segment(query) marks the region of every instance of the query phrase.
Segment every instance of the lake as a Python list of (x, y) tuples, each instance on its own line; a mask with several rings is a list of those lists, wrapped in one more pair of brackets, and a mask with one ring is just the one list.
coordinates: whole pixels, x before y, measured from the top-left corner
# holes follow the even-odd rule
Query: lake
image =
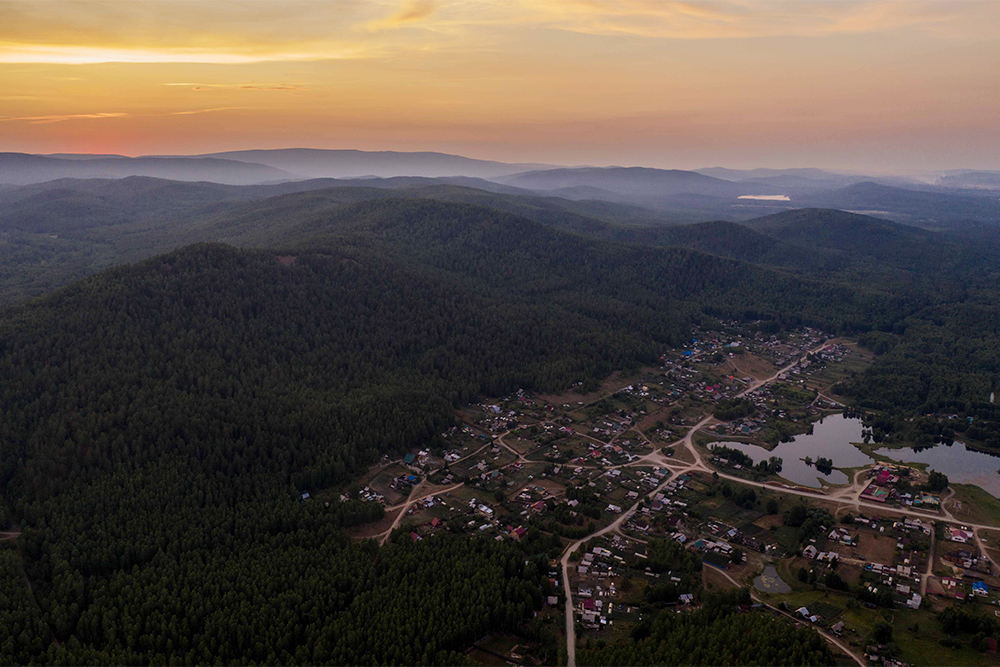
[(750, 456), (755, 463), (773, 456), (781, 457), (783, 462), (780, 476), (796, 484), (813, 488), (820, 488), (819, 478), (830, 484), (846, 484), (850, 482), (847, 475), (835, 468), (828, 476), (818, 472), (815, 467), (806, 465), (802, 459), (808, 456), (814, 461), (821, 456), (832, 460), (834, 467), (856, 467), (871, 464), (874, 460), (850, 443), (862, 441), (862, 425), (860, 419), (849, 419), (840, 414), (829, 416), (815, 423), (813, 433), (796, 436), (791, 442), (781, 443), (773, 450), (769, 451), (763, 447), (737, 442), (726, 442), (720, 443), (743, 452)]
[(791, 201), (787, 195), (743, 195), (738, 197), (738, 199), (745, 200), (774, 201)]
[[(815, 423), (812, 434), (796, 436), (791, 442), (781, 443), (772, 451), (759, 446), (736, 442), (719, 443), (744, 452), (756, 463), (775, 455), (783, 459), (783, 464), (780, 476), (796, 484), (813, 488), (820, 488), (820, 479), (830, 484), (846, 484), (850, 481), (847, 475), (835, 469), (828, 475), (824, 475), (811, 466), (807, 466), (802, 459), (808, 456), (814, 461), (821, 456), (832, 460), (834, 467), (847, 468), (872, 464), (875, 460), (850, 443), (862, 441), (862, 424), (860, 419), (848, 418), (838, 414), (826, 417)], [(883, 448), (875, 451), (879, 455), (901, 463), (927, 463), (930, 469), (945, 473), (951, 482), (972, 484), (981, 487), (993, 496), (1000, 498), (1000, 457), (969, 450), (960, 442), (951, 446), (941, 445), (920, 449), (903, 448), (899, 449)]]
[(997, 471), (1000, 467), (1000, 457), (967, 449), (963, 443), (957, 442), (950, 446), (942, 445), (921, 449), (895, 449), (883, 448), (875, 452), (899, 462), (916, 462), (929, 464), (929, 468), (943, 473), (948, 476), (950, 482), (973, 484), (982, 488), (995, 497), (1000, 497), (1000, 475)]

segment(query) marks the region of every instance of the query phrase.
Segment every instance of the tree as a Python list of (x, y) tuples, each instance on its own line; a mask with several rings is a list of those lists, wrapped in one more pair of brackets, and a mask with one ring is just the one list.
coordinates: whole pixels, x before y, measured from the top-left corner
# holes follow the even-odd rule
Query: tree
[(929, 474), (929, 478), (925, 488), (932, 492), (941, 492), (948, 488), (949, 482), (947, 475), (933, 470)]
[(873, 627), (872, 636), (875, 642), (879, 644), (889, 644), (893, 638), (893, 628), (891, 624), (885, 620), (880, 618)]

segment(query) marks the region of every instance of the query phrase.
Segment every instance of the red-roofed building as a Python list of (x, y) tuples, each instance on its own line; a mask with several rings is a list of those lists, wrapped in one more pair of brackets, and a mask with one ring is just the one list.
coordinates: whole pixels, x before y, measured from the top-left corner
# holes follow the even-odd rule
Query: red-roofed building
[(413, 542), (420, 541), (422, 538), (415, 532), (411, 532), (410, 535), (411, 539)]
[(441, 525), (442, 521), (438, 517), (434, 517), (431, 522), (431, 526), (435, 528), (436, 528)]

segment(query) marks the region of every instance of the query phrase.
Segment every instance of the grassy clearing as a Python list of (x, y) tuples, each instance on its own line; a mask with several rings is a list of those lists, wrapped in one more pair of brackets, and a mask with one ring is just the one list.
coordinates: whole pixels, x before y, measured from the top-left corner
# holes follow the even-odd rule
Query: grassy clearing
[(957, 509), (952, 505), (950, 509), (956, 518), (975, 523), (1000, 526), (1000, 501), (989, 493), (977, 486), (966, 484), (952, 484), (951, 487), (956, 491), (953, 500), (961, 502), (961, 509)]

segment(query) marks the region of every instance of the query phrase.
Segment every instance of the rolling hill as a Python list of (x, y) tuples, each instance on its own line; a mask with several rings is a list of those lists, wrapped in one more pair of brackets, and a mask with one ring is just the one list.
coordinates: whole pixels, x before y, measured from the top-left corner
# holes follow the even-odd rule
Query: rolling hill
[(532, 171), (498, 179), (502, 183), (532, 190), (563, 191), (570, 188), (588, 188), (589, 198), (600, 198), (593, 195), (602, 191), (609, 192), (622, 197), (632, 197), (638, 200), (654, 200), (680, 194), (701, 194), (722, 197), (735, 197), (742, 194), (754, 194), (761, 189), (751, 187), (750, 193), (744, 186), (690, 171), (657, 169), (633, 167), (609, 167), (605, 168), (566, 168)]

